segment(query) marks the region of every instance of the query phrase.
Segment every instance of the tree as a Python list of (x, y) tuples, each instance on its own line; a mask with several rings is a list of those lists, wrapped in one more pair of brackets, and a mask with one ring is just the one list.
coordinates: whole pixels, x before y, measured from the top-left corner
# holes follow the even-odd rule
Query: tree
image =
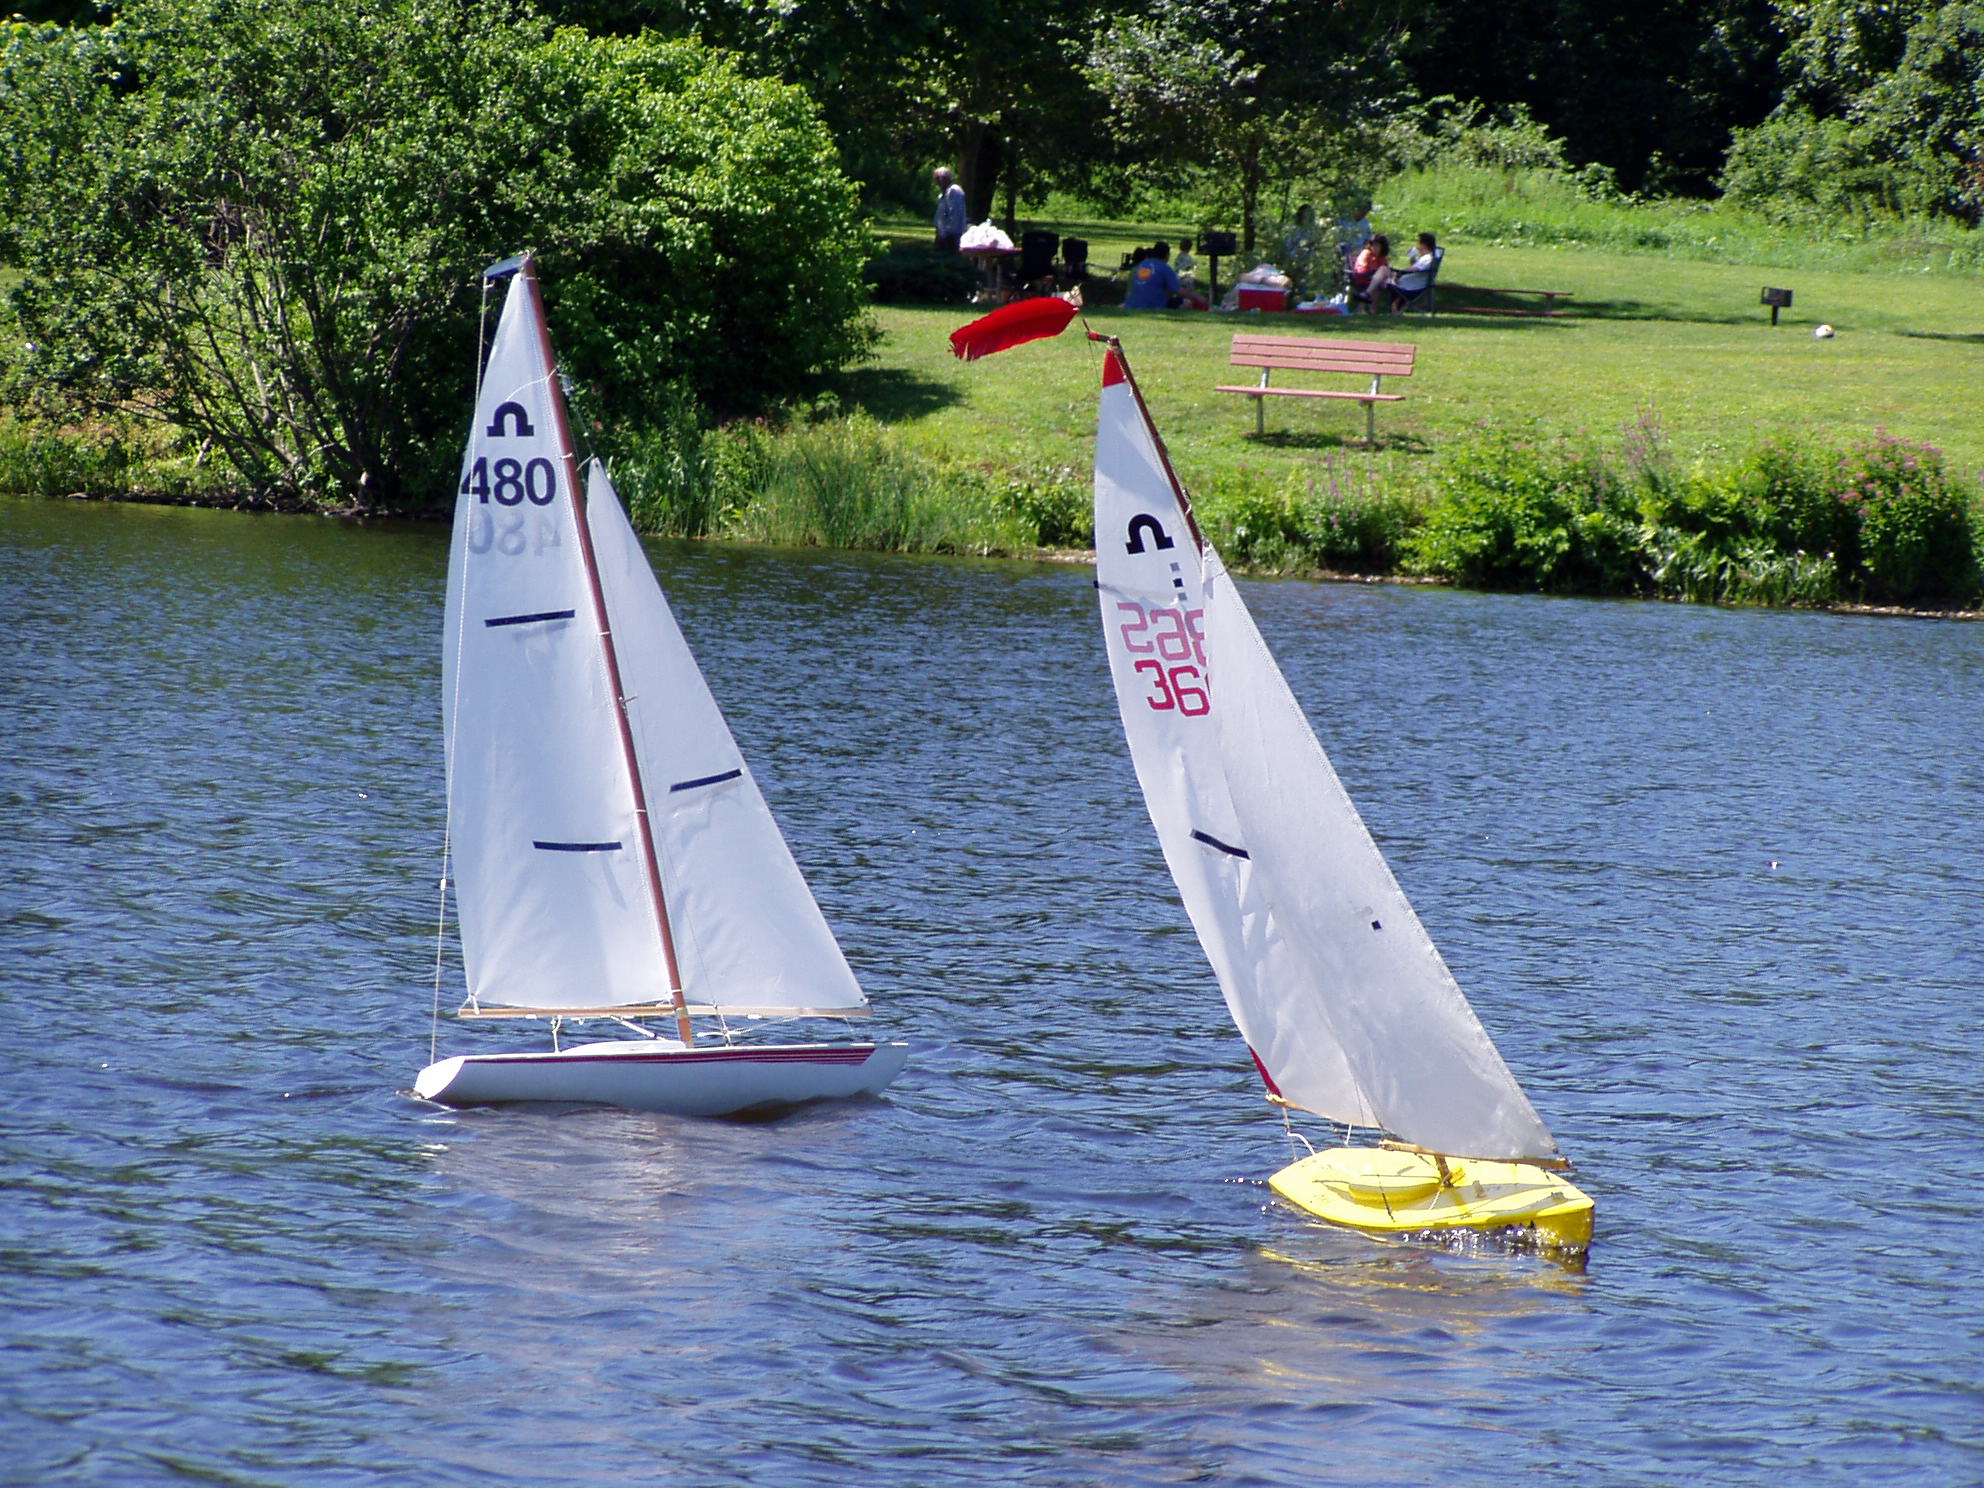
[(798, 5), (757, 0), (546, 0), (553, 14), (595, 28), (649, 27), (737, 52), (751, 68), (807, 89), (837, 139), (844, 169), (884, 199), (925, 200), (929, 166), (942, 161), (956, 168), (976, 219), (990, 216), (997, 200), (1045, 183), (1092, 147), (1092, 102), (1077, 67), (1095, 0), (852, 0), (837, 4)]
[(1722, 161), (1733, 128), (1756, 124), (1775, 106), (1781, 88), (1776, 64), (1782, 45), (1770, 0), (1650, 0), (1630, 7), (1613, 0), (1549, 0), (1518, 6), (1482, 5), (1473, 0), (1421, 0), (1413, 9), (1404, 63), (1415, 87), (1429, 98), (1443, 95), (1500, 106), (1520, 105), (1563, 141), (1576, 164), (1605, 164), (1628, 188), (1707, 190)]
[(1112, 132), (1174, 173), (1199, 172), (1214, 197), (1228, 194), (1238, 207), (1245, 253), (1255, 252), (1264, 202), (1275, 183), (1311, 180), (1354, 159), (1370, 137), (1363, 123), (1397, 85), (1390, 64), (1399, 33), (1396, 7), (1380, 4), (1350, 5), (1287, 0), (1210, 0), (1194, 7), (1174, 6), (1118, 16), (1097, 34), (1088, 55), (1088, 76), (1110, 104)]
[(21, 346), (6, 371), (11, 392), (69, 412), (130, 413), (167, 420), (208, 443), (253, 487), (390, 504), (433, 493), (453, 462), (474, 354), (477, 269), (521, 247), (539, 251), (565, 364), (625, 419), (666, 418), (686, 391), (717, 412), (751, 411), (860, 354), (869, 342), (859, 270), (867, 239), (814, 108), (797, 90), (749, 77), (699, 45), (556, 32), (497, 0), (433, 7), (420, 0), (261, 0), (132, 0), (108, 29), (15, 28), (0, 54), (0, 165), (14, 190), (0, 223), (0, 256), (24, 273), (9, 302)]
[(1790, 41), (1785, 60), (1789, 77), (1782, 104), (1766, 125), (1739, 137), (1726, 180), (1731, 194), (1767, 206), (1791, 201), (1819, 211), (1864, 212), (1870, 208), (1951, 215), (1976, 225), (1984, 213), (1984, 5), (1974, 0), (1900, 0), (1876, 7), (1836, 0), (1777, 0), (1778, 19)]

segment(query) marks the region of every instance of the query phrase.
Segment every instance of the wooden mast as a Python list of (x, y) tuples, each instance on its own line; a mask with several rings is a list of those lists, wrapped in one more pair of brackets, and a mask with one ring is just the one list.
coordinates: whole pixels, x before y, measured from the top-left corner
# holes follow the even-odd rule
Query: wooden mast
[(585, 491), (579, 478), (569, 421), (538, 287), (534, 254), (523, 255), (520, 271), (531, 289), (531, 307), (548, 381), (549, 400), (576, 521), (577, 539), (597, 622), (625, 765), (633, 797), (640, 849), (659, 935), (666, 977), (681, 1040), (686, 1046), (694, 1043), (653, 836), (644, 783), (626, 705), (627, 700), (589, 528)]
[(1090, 340), (1103, 343), (1117, 359), (1163, 468), (1195, 546), (1203, 550), (1205, 542), (1190, 500), (1173, 467), (1163, 438), (1150, 414), (1134, 374), (1123, 351), (1119, 337), (1090, 330), (1087, 334)]

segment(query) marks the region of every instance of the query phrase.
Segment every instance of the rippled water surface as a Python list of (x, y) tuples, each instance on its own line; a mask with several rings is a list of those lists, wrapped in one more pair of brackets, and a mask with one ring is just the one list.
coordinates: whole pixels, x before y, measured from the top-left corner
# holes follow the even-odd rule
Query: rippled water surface
[[(663, 582), (889, 1034), (916, 1046), (890, 1097), (746, 1125), (595, 1111), (442, 1113), (401, 1095), (430, 1050), (441, 829), (437, 687), (445, 533), (217, 513), (0, 502), (0, 600), (4, 600), (0, 1085), (0, 1481), (10, 1484), (587, 1485), (1974, 1483), (1984, 1479), (1984, 1355), (1976, 1201), (1984, 1038), (1984, 626), (1279, 583), (1252, 586), (1257, 615), (1408, 891), (1600, 1208), (1590, 1266), (1380, 1243), (1306, 1223), (1263, 1186), (1288, 1153), (1169, 886), (1113, 717), (1087, 569), (658, 547)], [(444, 1050), (514, 1043), (517, 1032), (443, 1025)]]

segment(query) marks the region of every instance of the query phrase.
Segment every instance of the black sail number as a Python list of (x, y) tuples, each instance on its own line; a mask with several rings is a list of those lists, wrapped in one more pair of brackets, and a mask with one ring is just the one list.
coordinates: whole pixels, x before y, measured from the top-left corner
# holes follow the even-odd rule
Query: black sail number
[(518, 506), (526, 501), (540, 507), (552, 504), (557, 494), (556, 468), (548, 458), (538, 457), (525, 462), (507, 456), (491, 461), (485, 456), (477, 456), (463, 479), (459, 491), (460, 495), (474, 496), (480, 504), (494, 503), (504, 506)]

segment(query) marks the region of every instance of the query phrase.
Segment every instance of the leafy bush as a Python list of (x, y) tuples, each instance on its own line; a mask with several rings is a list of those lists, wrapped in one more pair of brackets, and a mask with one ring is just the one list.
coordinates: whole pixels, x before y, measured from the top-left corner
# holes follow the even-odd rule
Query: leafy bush
[(1298, 533), (1308, 552), (1325, 568), (1372, 574), (1395, 571), (1409, 533), (1422, 519), (1421, 505), (1411, 494), (1386, 486), (1369, 464), (1329, 454), (1305, 480), (1295, 502)]
[(1861, 554), (1857, 576), (1862, 596), (1873, 602), (1943, 604), (1975, 597), (1982, 576), (1970, 501), (1944, 468), (1939, 450), (1882, 436), (1855, 448), (1843, 462), (1841, 504), (1858, 512)]
[(995, 498), (1000, 509), (1014, 517), (1031, 536), (1031, 544), (1043, 548), (1086, 548), (1094, 546), (1092, 482), (1086, 473), (1064, 468), (1048, 472), (1016, 475), (999, 483)]
[(1767, 441), (1722, 477), (1741, 513), (1742, 529), (1779, 553), (1829, 554), (1841, 572), (1853, 572), (1860, 560), (1861, 528), (1851, 508), (1839, 500), (1839, 458), (1836, 452), (1822, 448), (1803, 448), (1779, 437)]
[(1395, 151), (1413, 166), (1440, 164), (1507, 170), (1541, 170), (1569, 176), (1574, 172), (1563, 143), (1521, 103), (1492, 110), (1479, 101), (1461, 102), (1449, 96), (1428, 100), (1420, 109), (1401, 116), (1391, 129), (1400, 137)]
[(1893, 170), (1877, 158), (1877, 144), (1864, 128), (1843, 119), (1820, 119), (1802, 111), (1777, 115), (1754, 128), (1736, 131), (1721, 178), (1722, 191), (1733, 202), (1774, 220), (1804, 223), (1903, 211), (1904, 184)]
[(741, 73), (695, 44), (560, 31), (501, 0), (435, 7), (421, 1), (127, 0), (107, 28), (14, 27), (0, 33), (0, 173), (9, 182), (0, 252), (24, 274), (9, 298), (20, 346), (7, 370), (8, 392), (68, 417), (135, 410), (194, 432), (247, 486), (391, 504), (435, 494), (456, 460), (476, 341), (475, 290), (481, 266), (526, 246), (539, 251), (555, 333), (567, 366), (630, 423), (667, 422), (680, 388), (716, 412), (754, 410), (862, 354), (871, 341), (858, 265), (868, 241), (815, 110), (798, 89)]
[(1193, 494), (1194, 508), (1207, 535), (1230, 563), (1238, 567), (1287, 572), (1323, 570), (1374, 574), (1394, 571), (1406, 536), (1421, 518), (1420, 502), (1409, 492), (1387, 487), (1370, 463), (1331, 453), (1303, 473), (1280, 479), (1245, 469), (1226, 471), (1206, 480)]
[(1193, 508), (1203, 531), (1227, 561), (1235, 567), (1287, 572), (1314, 566), (1303, 541), (1302, 526), (1291, 487), (1248, 469), (1224, 471), (1201, 482), (1192, 495)]
[(1491, 431), (1465, 447), (1439, 470), (1425, 521), (1404, 540), (1406, 567), (1473, 586), (1593, 594), (1632, 592), (1640, 582), (1636, 555), (1639, 521), (1619, 484), (1595, 452), (1516, 433)]
[(1425, 520), (1403, 543), (1408, 567), (1468, 585), (1584, 593), (1640, 592), (1697, 602), (1823, 605), (1843, 599), (1935, 606), (1975, 603), (1984, 589), (1984, 507), (1947, 472), (1937, 450), (1881, 437), (1843, 453), (1770, 440), (1726, 471), (1675, 472), (1649, 412), (1628, 430), (1621, 460), (1609, 463), (1594, 450), (1491, 432), (1456, 451), (1441, 465)]

